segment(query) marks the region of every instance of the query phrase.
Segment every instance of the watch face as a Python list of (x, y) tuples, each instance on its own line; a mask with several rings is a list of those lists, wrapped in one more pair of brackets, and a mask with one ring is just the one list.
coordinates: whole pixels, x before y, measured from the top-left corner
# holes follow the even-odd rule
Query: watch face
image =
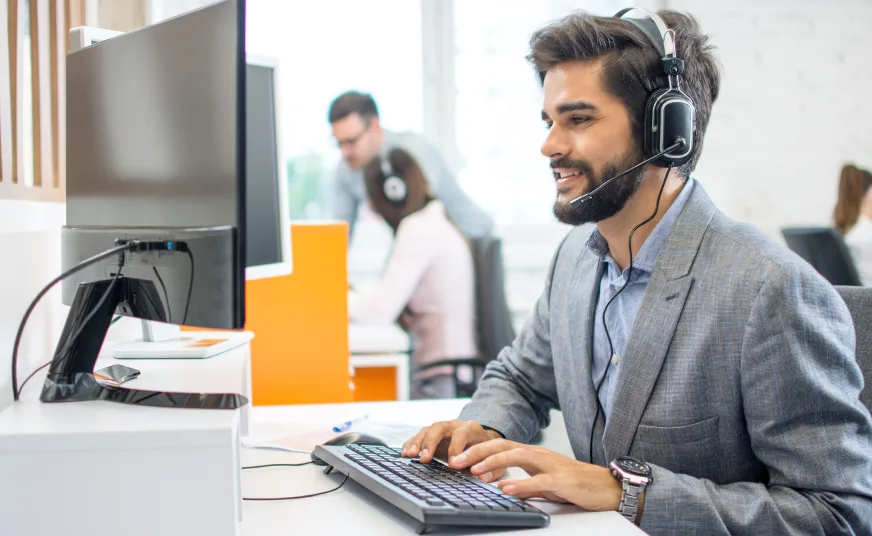
[(633, 458), (627, 457), (620, 457), (615, 460), (615, 464), (625, 471), (639, 476), (650, 477), (652, 472), (650, 466)]

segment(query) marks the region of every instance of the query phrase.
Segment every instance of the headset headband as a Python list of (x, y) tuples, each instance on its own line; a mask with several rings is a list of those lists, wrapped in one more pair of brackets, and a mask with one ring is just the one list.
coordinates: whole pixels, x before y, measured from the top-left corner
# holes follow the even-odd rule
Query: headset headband
[[(617, 18), (627, 20), (639, 27), (662, 57), (675, 57), (676, 53), (674, 31), (668, 28), (664, 21), (657, 14), (638, 7), (630, 7), (621, 10), (614, 16)], [(644, 14), (648, 20), (632, 17), (624, 17), (624, 15), (632, 11), (638, 11)]]

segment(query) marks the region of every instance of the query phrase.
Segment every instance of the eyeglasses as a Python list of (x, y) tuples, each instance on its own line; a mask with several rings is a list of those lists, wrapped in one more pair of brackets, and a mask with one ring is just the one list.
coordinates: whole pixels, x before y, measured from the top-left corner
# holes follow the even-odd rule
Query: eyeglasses
[(366, 133), (371, 125), (367, 124), (362, 131), (358, 134), (352, 137), (343, 139), (336, 139), (337, 147), (341, 148), (344, 146), (352, 146), (356, 144)]

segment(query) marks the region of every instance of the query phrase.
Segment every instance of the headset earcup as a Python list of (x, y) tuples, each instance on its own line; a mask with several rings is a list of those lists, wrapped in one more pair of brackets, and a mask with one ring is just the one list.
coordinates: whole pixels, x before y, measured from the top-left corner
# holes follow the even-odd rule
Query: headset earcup
[(397, 204), (401, 204), (405, 202), (407, 197), (407, 187), (405, 181), (401, 178), (392, 174), (386, 178), (383, 184), (383, 190), (386, 198), (391, 202)]
[(644, 148), (647, 159), (652, 157), (671, 145), (679, 137), (684, 139), (687, 144), (685, 148), (669, 155), (664, 155), (651, 163), (661, 167), (671, 166), (675, 167), (685, 164), (693, 155), (693, 141), (695, 126), (695, 109), (689, 97), (679, 90), (666, 88), (653, 92), (649, 98), (646, 105), (644, 141)]

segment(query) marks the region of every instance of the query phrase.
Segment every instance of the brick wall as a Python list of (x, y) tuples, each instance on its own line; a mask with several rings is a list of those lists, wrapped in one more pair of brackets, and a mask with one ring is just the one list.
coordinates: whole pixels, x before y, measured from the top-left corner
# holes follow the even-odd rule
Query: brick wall
[(721, 208), (734, 218), (751, 222), (775, 237), (783, 225), (828, 223), (835, 203), (837, 179), (842, 162), (850, 160), (872, 168), (872, 31), (872, 0), (789, 1), (773, 0), (665, 0), (666, 8), (693, 13), (716, 46), (724, 70), (720, 97), (715, 105), (697, 175)]

